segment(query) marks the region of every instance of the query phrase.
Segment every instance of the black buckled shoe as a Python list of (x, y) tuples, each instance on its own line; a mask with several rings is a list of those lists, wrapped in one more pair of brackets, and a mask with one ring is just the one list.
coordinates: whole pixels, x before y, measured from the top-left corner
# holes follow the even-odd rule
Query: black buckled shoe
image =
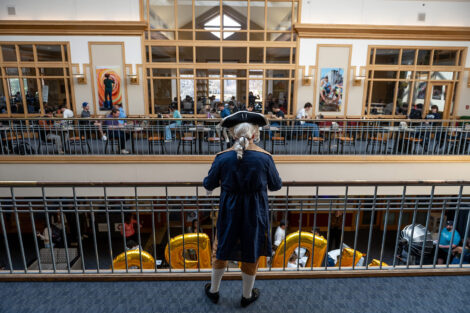
[(205, 292), (208, 298), (215, 304), (217, 304), (219, 299), (219, 292), (213, 293), (210, 292), (211, 284), (209, 283), (208, 282), (205, 286)]
[(255, 288), (252, 289), (252, 294), (251, 298), (244, 298), (242, 295), (241, 301), (241, 305), (242, 307), (246, 307), (257, 300), (258, 299), (260, 294), (259, 289)]

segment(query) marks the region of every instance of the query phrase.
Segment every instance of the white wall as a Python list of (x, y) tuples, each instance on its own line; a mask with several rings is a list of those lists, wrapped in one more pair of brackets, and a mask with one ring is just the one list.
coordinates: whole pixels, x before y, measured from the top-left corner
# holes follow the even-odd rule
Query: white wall
[[(330, 24), (361, 24), (384, 25), (458, 26), (470, 26), (470, 1), (462, 0), (448, 0), (444, 1), (428, 0), (336, 0), (329, 1), (316, 0), (302, 0), (301, 23), (307, 23)], [(425, 21), (418, 21), (418, 13), (426, 13)]]
[[(70, 42), (71, 58), (71, 63), (83, 65), (84, 64), (89, 64), (90, 60), (88, 42), (124, 42), (125, 56), (125, 64), (142, 64), (141, 37), (137, 36), (0, 36), (0, 41), (16, 41), (39, 42), (45, 41), (58, 42)], [(140, 85), (128, 85), (129, 99), (129, 113), (133, 115), (143, 115), (145, 111), (144, 103), (143, 78), (141, 75), (140, 80)], [(92, 103), (92, 97), (90, 71), (87, 72), (88, 80), (87, 85), (78, 85), (75, 78), (73, 84), (74, 84), (76, 108), (75, 112), (81, 112), (81, 102), (87, 102)]]
[[(304, 38), (300, 40), (299, 59), (299, 65), (306, 66), (316, 66), (317, 44), (331, 44), (335, 45), (348, 44), (352, 45), (351, 66), (367, 66), (368, 49), (368, 45), (403, 46), (460, 47), (468, 47), (465, 68), (470, 67), (470, 42), (458, 41), (428, 41), (406, 40), (373, 40), (351, 39), (326, 39)], [(360, 115), (362, 110), (363, 83), (359, 86), (352, 86), (352, 81), (349, 82), (348, 110), (347, 115)], [(468, 71), (463, 74), (461, 90), (460, 90), (458, 115), (470, 115), (470, 109), (466, 109), (465, 106), (470, 104), (470, 88), (467, 87)], [(314, 90), (313, 83), (309, 86), (302, 86), (299, 80), (299, 90), (297, 98), (297, 108), (302, 107), (305, 102), (315, 103), (313, 96)]]
[[(139, 0), (0, 0), (0, 20), (68, 20), (72, 21), (77, 20), (85, 20), (128, 21), (140, 21), (140, 15)], [(7, 7), (15, 7), (16, 15), (12, 16), (8, 15)]]

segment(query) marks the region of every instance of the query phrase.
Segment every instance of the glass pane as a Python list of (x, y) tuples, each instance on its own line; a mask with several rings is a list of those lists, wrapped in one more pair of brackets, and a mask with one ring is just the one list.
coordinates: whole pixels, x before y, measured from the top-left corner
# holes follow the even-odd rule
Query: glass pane
[(36, 48), (38, 60), (40, 62), (47, 62), (49, 61), (62, 62), (62, 57), (61, 46), (59, 45), (37, 45)]
[(261, 105), (262, 107), (263, 97), (263, 80), (249, 80), (249, 104), (254, 106), (255, 111), (260, 111)]
[[(196, 29), (205, 29), (207, 23), (214, 28), (220, 28), (220, 9), (219, 1), (207, 0), (195, 0), (195, 24)], [(217, 17), (219, 18), (218, 22), (212, 20)], [(211, 22), (213, 23), (208, 23)]]
[(194, 80), (192, 79), (180, 79), (180, 94), (181, 112), (185, 114), (193, 114), (194, 112)]
[(396, 78), (397, 72), (395, 71), (376, 71), (378, 70), (374, 71), (374, 78), (385, 79), (392, 79)]
[(219, 79), (215, 80), (209, 80), (208, 85), (208, 91), (211, 98), (212, 96), (215, 100), (216, 101), (221, 101), (222, 97), (221, 96), (221, 84)]
[(263, 48), (254, 48), (250, 47), (250, 63), (263, 63)]
[(393, 103), (394, 95), (396, 84), (395, 82), (381, 81), (374, 81), (373, 86), (371, 100), (371, 110), (370, 114), (375, 115), (393, 115)]
[(224, 98), (223, 96), (224, 101), (231, 101), (236, 100), (237, 88), (237, 80), (231, 80), (225, 79), (224, 82)]
[(5, 72), (7, 76), (17, 76), (19, 75), (18, 68), (14, 67), (9, 67), (11, 68), (5, 68)]
[(410, 104), (410, 99), (412, 84), (411, 82), (407, 82), (401, 81), (398, 85), (397, 101), (397, 105), (395, 114), (402, 115), (407, 115), (408, 113), (408, 108)]
[(248, 40), (253, 41), (264, 41), (264, 33), (260, 32), (250, 32), (250, 39)]
[(290, 61), (290, 48), (271, 48), (267, 47), (266, 50), (266, 63), (289, 63)]
[(152, 75), (155, 77), (176, 77), (177, 75), (176, 69), (162, 68), (153, 68), (152, 71)]
[(220, 70), (218, 69), (197, 69), (196, 72), (196, 76), (199, 77), (219, 77), (220, 75)]
[(457, 57), (457, 51), (455, 50), (436, 50), (434, 51), (433, 60), (433, 65), (443, 66), (444, 65), (451, 66), (455, 66), (456, 65)]
[(370, 51), (369, 64), (374, 64), (374, 56), (375, 50), (373, 47)]
[(291, 41), (291, 33), (278, 33), (268, 32), (267, 35), (267, 41)]
[(33, 46), (31, 45), (19, 45), (20, 59), (21, 61), (28, 62), (34, 62)]
[(415, 79), (418, 80), (427, 80), (429, 76), (429, 72), (416, 72)]
[(417, 65), (430, 65), (431, 54), (431, 50), (419, 50), (418, 53)]
[(6, 62), (16, 62), (17, 60), (15, 46), (13, 45), (2, 45), (2, 53), (3, 61)]
[(410, 118), (421, 118), (425, 100), (427, 88), (427, 82), (415, 82), (413, 95), (412, 108), (410, 114)]
[(228, 77), (245, 78), (246, 76), (246, 70), (232, 69), (223, 69), (223, 75), (224, 77)]
[(24, 90), (26, 97), (26, 101), (27, 109), (28, 113), (32, 114), (36, 113), (40, 113), (40, 107), (37, 80), (36, 78), (24, 78), (23, 80)]
[(66, 95), (65, 84), (64, 79), (42, 79), (42, 96), (43, 100), (44, 108), (51, 108), (55, 110), (61, 105), (66, 103)]
[(10, 110), (12, 114), (23, 114), (24, 112), (23, 102), (21, 93), (21, 89), (20, 82), (19, 78), (11, 78), (7, 79), (7, 86), (9, 94), (10, 100)]
[(196, 32), (196, 40), (220, 40), (220, 32)]
[(64, 75), (63, 68), (39, 68), (39, 71), (40, 75), (45, 76), (62, 76)]
[(175, 32), (154, 31), (153, 31), (151, 31), (150, 34), (151, 37), (149, 38), (152, 40), (174, 40), (175, 38)]
[(413, 72), (411, 71), (400, 71), (400, 77), (398, 78), (403, 79), (412, 79)]
[(223, 32), (224, 36), (223, 38), (224, 40), (237, 41), (246, 41), (247, 39), (247, 33), (245, 32)]
[(208, 79), (199, 79), (196, 81), (197, 91), (197, 97), (199, 100), (200, 98), (202, 103), (206, 103), (205, 102), (209, 97)]
[(150, 11), (149, 13), (150, 19), (149, 21), (151, 29), (174, 29), (175, 27), (174, 0), (150, 0), (149, 7)]
[(293, 11), (293, 20), (292, 22), (293, 24), (297, 22), (298, 20), (298, 4), (299, 3), (295, 2), (293, 4), (294, 13)]
[(292, 27), (292, 2), (267, 2), (267, 30), (290, 30)]
[(249, 77), (254, 78), (263, 78), (263, 70), (259, 69), (252, 69), (254, 70), (249, 70)]
[(223, 50), (223, 62), (226, 63), (247, 63), (247, 48), (243, 47), (224, 47)]
[(404, 49), (402, 52), (402, 57), (401, 64), (404, 65), (413, 65), (414, 63), (416, 52), (416, 50), (414, 49)]
[[(193, 14), (192, 13), (192, 0), (179, 0), (177, 1), (178, 11), (177, 9), (178, 15), (178, 23), (177, 25), (179, 29), (192, 29)], [(181, 37), (180, 35), (180, 39), (182, 39)]]
[(5, 114), (9, 111), (7, 111), (6, 98), (6, 94), (3, 87), (3, 83), (1, 79), (0, 80), (0, 114)]
[(220, 51), (219, 47), (196, 47), (196, 62), (199, 63), (219, 63), (220, 61)]
[(266, 77), (271, 78), (289, 78), (289, 70), (266, 70)]
[(247, 30), (247, 9), (248, 1), (223, 1), (222, 11), (224, 16), (223, 21), (223, 29), (238, 29)]
[(432, 72), (431, 77), (432, 80), (452, 80), (454, 72)]
[(155, 114), (168, 112), (168, 108), (171, 103), (177, 103), (177, 79), (153, 79), (153, 85), (154, 101), (153, 105)]
[(193, 47), (179, 47), (179, 61), (182, 62), (187, 62), (192, 63), (193, 61)]
[(180, 77), (193, 77), (194, 75), (194, 70), (192, 69), (180, 69)]
[(333, 68), (329, 68), (331, 69), (322, 70), (321, 73), (319, 96), (319, 110), (325, 112), (339, 112), (341, 111), (343, 95), (343, 76), (344, 74), (343, 69)]
[(152, 46), (151, 50), (152, 52), (152, 62), (176, 62), (176, 47), (172, 46)]
[(432, 85), (432, 95), (430, 100), (429, 109), (430, 111), (432, 106), (436, 105), (438, 108), (438, 112), (444, 112), (445, 106), (448, 90), (447, 85)]
[(250, 29), (253, 30), (262, 30), (264, 29), (265, 19), (265, 2), (263, 1), (250, 1)]
[(399, 52), (401, 51), (398, 49), (376, 49), (375, 64), (384, 64), (389, 65), (398, 64)]
[(29, 68), (22, 68), (22, 75), (25, 76), (36, 76), (36, 70), (35, 68), (31, 68), (27, 67)]
[(179, 30), (178, 35), (179, 40), (192, 40), (193, 38), (193, 36), (192, 31), (180, 31)]
[(265, 114), (271, 112), (273, 104), (278, 104), (282, 107), (288, 108), (287, 107), (288, 86), (289, 80), (266, 80), (266, 88), (265, 92), (266, 96), (265, 105)]

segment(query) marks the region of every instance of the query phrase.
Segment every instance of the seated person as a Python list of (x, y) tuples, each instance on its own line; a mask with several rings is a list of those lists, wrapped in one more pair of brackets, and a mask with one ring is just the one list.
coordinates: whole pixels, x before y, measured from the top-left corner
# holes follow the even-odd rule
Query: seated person
[[(68, 108), (67, 107), (65, 104), (63, 104), (59, 107), (59, 111), (62, 115), (64, 119), (74, 118), (74, 114), (73, 111)], [(63, 123), (69, 124), (73, 124), (73, 121), (71, 120), (67, 120), (69, 121), (63, 121)]]
[(130, 152), (126, 148), (126, 140), (130, 137), (128, 133), (124, 132), (121, 128), (125, 125), (119, 123), (120, 112), (118, 108), (113, 108), (110, 114), (106, 117), (114, 119), (110, 120), (104, 120), (103, 125), (107, 131), (108, 137), (110, 139), (114, 139), (119, 141), (120, 149), (122, 154), (129, 154)]
[(286, 228), (286, 223), (283, 221), (282, 220), (276, 230), (274, 237), (273, 244), (273, 250), (275, 251), (279, 246), (285, 238)]
[[(171, 129), (176, 128), (176, 126), (180, 126), (182, 122), (181, 123), (181, 119), (176, 121), (171, 121), (171, 123), (165, 127), (165, 142), (171, 142), (172, 140), (172, 136)], [(178, 119), (182, 118), (181, 114), (180, 113), (177, 109), (176, 105), (173, 104), (169, 106), (169, 108), (170, 114), (165, 115), (165, 117)]]
[(460, 235), (457, 230), (455, 230), (453, 240), (451, 245), (452, 232), (454, 228), (452, 220), (448, 220), (446, 226), (441, 232), (438, 248), (438, 264), (442, 264), (446, 261), (450, 245), (452, 249), (456, 248), (459, 243), (461, 239)]
[[(121, 102), (119, 103), (115, 103), (113, 107), (119, 110), (120, 114), (119, 115), (120, 118), (127, 118), (127, 116), (124, 110)], [(119, 124), (123, 125), (127, 123), (123, 120), (119, 120)]]
[[(216, 105), (219, 116), (223, 119), (231, 114), (229, 109), (225, 107), (225, 105), (221, 102), (220, 102)], [(222, 129), (222, 133), (226, 143), (229, 144), (230, 142), (228, 134), (226, 128), (222, 128), (221, 127), (217, 125), (216, 128), (217, 133), (219, 137), (221, 137), (220, 135), (221, 129)]]
[(229, 111), (230, 109), (231, 114), (235, 113), (239, 111), (239, 109), (235, 103), (234, 101), (229, 101), (228, 105)]
[[(281, 111), (280, 106), (279, 104), (274, 104), (272, 107), (272, 113), (270, 116), (270, 118), (276, 120), (269, 123), (274, 127), (280, 127), (281, 125), (280, 119), (281, 120), (285, 119), (285, 115), (283, 111)], [(270, 129), (269, 133), (269, 137), (272, 138), (272, 132)]]
[[(98, 130), (103, 141), (106, 141), (107, 139), (103, 132), (101, 123), (97, 121), (80, 121), (80, 125), (84, 126), (85, 127), (85, 131), (90, 129), (92, 125), (98, 127)], [(82, 102), (82, 107), (81, 118), (89, 118), (91, 117), (91, 113), (89, 109), (89, 104), (86, 102)]]
[[(55, 145), (57, 146), (58, 152), (60, 154), (64, 154), (62, 140), (61, 136), (59, 136), (57, 130), (56, 132), (54, 122), (53, 120), (45, 119), (41, 119), (38, 123), (40, 127), (40, 137), (47, 140), (52, 140)], [(47, 117), (52, 118), (53, 116), (53, 109), (52, 109), (48, 107), (45, 110), (45, 117)]]
[(318, 125), (314, 123), (303, 121), (311, 118), (311, 112), (313, 108), (313, 106), (310, 102), (306, 102), (308, 103), (305, 103), (304, 108), (300, 109), (297, 114), (296, 119), (300, 120), (300, 123), (299, 121), (301, 127), (310, 127), (313, 129), (312, 132), (313, 137), (319, 137), (319, 134)]
[(470, 264), (470, 235), (464, 242), (463, 246), (458, 246), (453, 249), (452, 252), (456, 255), (452, 261), (451, 264), (460, 264), (460, 258), (463, 258), (462, 264)]
[(246, 108), (247, 111), (252, 112), (254, 111), (254, 104), (249, 104)]

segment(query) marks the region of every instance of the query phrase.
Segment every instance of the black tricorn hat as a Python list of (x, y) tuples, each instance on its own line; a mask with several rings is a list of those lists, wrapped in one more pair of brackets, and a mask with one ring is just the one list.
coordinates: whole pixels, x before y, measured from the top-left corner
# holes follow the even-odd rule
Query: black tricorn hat
[(259, 113), (252, 112), (246, 111), (239, 111), (226, 117), (220, 122), (220, 126), (228, 128), (234, 127), (238, 124), (243, 123), (250, 123), (262, 127), (268, 125), (268, 121), (265, 116)]

